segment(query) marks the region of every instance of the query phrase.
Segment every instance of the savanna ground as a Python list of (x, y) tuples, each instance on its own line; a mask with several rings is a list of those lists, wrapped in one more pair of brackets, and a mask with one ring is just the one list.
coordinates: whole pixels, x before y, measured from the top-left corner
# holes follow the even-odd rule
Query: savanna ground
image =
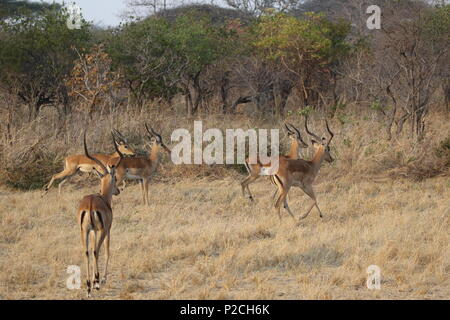
[[(236, 180), (228, 178), (220, 181), (185, 181), (174, 184), (155, 183), (151, 187), (151, 207), (143, 207), (138, 184), (126, 189), (119, 199), (115, 199), (109, 282), (93, 296), (102, 299), (371, 299), (450, 298), (449, 267), (449, 232), (450, 188), (448, 179), (436, 178), (417, 183), (402, 181), (377, 182), (371, 181), (350, 181), (344, 178), (331, 181), (319, 181), (316, 188), (325, 217), (322, 221), (314, 211), (297, 228), (285, 212), (281, 223), (273, 211), (267, 193), (273, 189), (267, 179), (252, 185), (258, 202), (252, 204), (242, 197)], [(84, 275), (84, 264), (74, 209), (80, 198), (89, 191), (96, 192), (96, 187), (82, 189), (70, 187), (60, 199), (55, 192), (43, 200), (38, 192), (14, 193), (3, 191), (1, 195), (1, 299), (85, 299), (85, 290), (67, 290), (67, 265), (81, 265)], [(371, 264), (379, 265), (382, 273), (381, 290), (368, 290), (366, 286), (366, 268)], [(290, 201), (298, 214), (308, 199), (295, 188)]]
[[(165, 155), (160, 169), (150, 187), (150, 207), (143, 206), (139, 184), (130, 184), (113, 202), (114, 219), (111, 234), (111, 256), (108, 283), (92, 296), (99, 299), (421, 299), (448, 299), (450, 295), (450, 252), (449, 248), (450, 184), (448, 173), (434, 174), (433, 168), (443, 165), (439, 162), (427, 163), (449, 132), (447, 116), (435, 116), (426, 142), (417, 146), (404, 137), (388, 142), (381, 138), (381, 130), (373, 117), (345, 122), (330, 121), (336, 134), (331, 152), (337, 161), (323, 166), (315, 183), (315, 189), (324, 218), (320, 219), (315, 209), (297, 227), (283, 208), (281, 223), (273, 209), (272, 195), (274, 188), (265, 177), (250, 186), (256, 199), (254, 204), (243, 198), (239, 183), (245, 176), (237, 170), (198, 168), (174, 166)], [(0, 187), (0, 299), (85, 299), (85, 272), (79, 232), (76, 222), (75, 209), (82, 196), (98, 191), (98, 179), (77, 177), (64, 185), (61, 198), (54, 187), (43, 199), (41, 190), (19, 191), (9, 186)], [(73, 138), (69, 144), (63, 139), (50, 136), (41, 144), (56, 146), (54, 150), (68, 144), (70, 152), (81, 152), (81, 127), (71, 127)], [(41, 121), (32, 128), (14, 132), (17, 143), (35, 145), (30, 133), (43, 137), (49, 122)], [(70, 290), (66, 288), (68, 265), (80, 265), (82, 270), (82, 290)], [(298, 218), (310, 201), (297, 187), (290, 192), (290, 206)], [(366, 286), (367, 268), (370, 264), (380, 266), (382, 279), (380, 290), (368, 290)], [(133, 130), (142, 132), (143, 118), (131, 117), (119, 121), (125, 134), (135, 136)], [(167, 117), (163, 136), (168, 140), (170, 130), (189, 124)], [(104, 121), (105, 127), (95, 129), (105, 135), (104, 142), (107, 146), (108, 129), (112, 122)], [(233, 123), (233, 127), (252, 127), (256, 124), (247, 120)], [(218, 121), (210, 118), (207, 122), (208, 127), (220, 127)], [(149, 120), (163, 128), (161, 119), (153, 115)], [(91, 145), (98, 142), (91, 131)], [(55, 163), (61, 168), (61, 158), (55, 157)], [(300, 125), (301, 118), (294, 118), (290, 121)], [(100, 256), (101, 271), (104, 260), (103, 251)], [(319, 122), (313, 122), (312, 127), (320, 128)], [(201, 170), (209, 171), (208, 175), (200, 175)], [(433, 177), (417, 179), (428, 174)]]

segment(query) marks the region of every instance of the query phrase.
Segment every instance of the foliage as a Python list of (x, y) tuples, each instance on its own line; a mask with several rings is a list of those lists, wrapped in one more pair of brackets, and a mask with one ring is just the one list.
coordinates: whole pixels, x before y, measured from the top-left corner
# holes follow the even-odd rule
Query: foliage
[(0, 81), (10, 92), (18, 95), (25, 103), (30, 105), (30, 117), (36, 116), (42, 106), (53, 102), (62, 89), (61, 87), (62, 81), (72, 68), (72, 64), (76, 53), (70, 48), (75, 47), (80, 49), (87, 47), (91, 38), (86, 21), (79, 30), (69, 30), (66, 25), (68, 15), (65, 9), (53, 8), (38, 13), (25, 9), (21, 10), (19, 14), (7, 20), (0, 21), (0, 28), (2, 36), (0, 38), (0, 68), (2, 72), (0, 76)]
[(33, 12), (41, 12), (47, 9), (54, 8), (61, 8), (61, 5), (57, 3), (53, 3), (51, 4), (43, 2), (32, 2), (25, 0), (0, 0), (0, 19), (4, 19), (10, 17), (20, 14), (21, 10), (27, 9)]
[(75, 62), (74, 68), (71, 72), (70, 76), (65, 83), (69, 91), (69, 96), (80, 98), (85, 102), (83, 105), (88, 113), (92, 115), (99, 101), (107, 95), (119, 88), (120, 82), (119, 83), (120, 74), (111, 70), (111, 59), (105, 51), (103, 45), (95, 45), (89, 53), (83, 54), (78, 53), (79, 57)]
[(198, 76), (207, 67), (226, 55), (229, 51), (227, 45), (229, 36), (233, 31), (213, 24), (209, 16), (193, 11), (178, 17), (174, 20), (169, 20), (163, 17), (150, 17), (142, 21), (132, 22), (123, 25), (113, 34), (108, 45), (108, 51), (111, 55), (115, 67), (122, 69), (129, 87), (139, 102), (144, 95), (152, 99), (159, 97), (170, 98), (179, 91), (181, 81), (196, 82)]
[(275, 13), (273, 12), (262, 16), (255, 25), (253, 30), (255, 35), (254, 45), (256, 50), (261, 53), (264, 58), (281, 63), (292, 72), (299, 74), (304, 67), (315, 65), (323, 66), (333, 62), (348, 51), (349, 47), (345, 40), (349, 30), (349, 25), (343, 22), (333, 23), (329, 21), (321, 14), (307, 13), (305, 19), (298, 19), (292, 16), (282, 13)]

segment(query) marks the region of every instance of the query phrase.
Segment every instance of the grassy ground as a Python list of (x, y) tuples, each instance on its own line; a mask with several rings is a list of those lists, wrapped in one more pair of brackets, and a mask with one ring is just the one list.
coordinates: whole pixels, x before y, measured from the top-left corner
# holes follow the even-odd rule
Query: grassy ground
[[(250, 186), (257, 200), (253, 205), (242, 197), (238, 182), (243, 176), (212, 180), (186, 180), (174, 184), (155, 183), (151, 185), (151, 207), (143, 207), (139, 185), (129, 186), (113, 203), (114, 216), (111, 239), (112, 254), (108, 283), (92, 296), (99, 299), (398, 299), (425, 298), (450, 299), (450, 252), (449, 248), (450, 184), (448, 177), (439, 177), (421, 181), (356, 179), (343, 176), (327, 182), (324, 178), (329, 168), (324, 168), (316, 183), (316, 194), (325, 217), (322, 221), (315, 210), (297, 228), (285, 210), (281, 223), (272, 208), (271, 196), (273, 188), (266, 178)], [(88, 188), (69, 183), (65, 184), (63, 196), (59, 198), (55, 189), (42, 199), (39, 191), (24, 192), (0, 190), (0, 299), (85, 299), (85, 273), (79, 233), (75, 217), (76, 206), (83, 195), (99, 190), (95, 181)], [(67, 290), (67, 265), (82, 265), (83, 290)], [(367, 290), (367, 267), (373, 264), (380, 266), (382, 277), (381, 290)], [(303, 212), (308, 200), (299, 189), (292, 189), (290, 196), (291, 209), (299, 216)], [(100, 263), (101, 268), (105, 259), (101, 254)]]

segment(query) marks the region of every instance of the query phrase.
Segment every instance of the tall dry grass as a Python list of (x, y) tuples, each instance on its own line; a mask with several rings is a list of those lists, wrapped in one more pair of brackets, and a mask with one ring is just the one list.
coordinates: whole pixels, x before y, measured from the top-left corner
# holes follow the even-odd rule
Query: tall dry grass
[[(150, 185), (150, 207), (143, 207), (139, 186), (131, 186), (113, 200), (114, 219), (111, 234), (111, 257), (108, 284), (93, 295), (98, 299), (413, 299), (448, 299), (450, 295), (450, 262), (449, 247), (450, 187), (448, 179), (443, 177), (429, 179), (419, 182), (396, 180), (380, 183), (369, 180), (357, 181), (344, 176), (331, 180), (322, 179), (315, 186), (318, 201), (325, 216), (322, 221), (315, 210), (297, 228), (285, 210), (280, 224), (269, 196), (274, 188), (266, 178), (252, 185), (256, 203), (252, 204), (240, 194), (239, 176), (220, 179), (188, 179), (176, 182), (155, 182)], [(76, 222), (75, 209), (82, 196), (98, 190), (98, 186), (78, 187), (71, 184), (59, 198), (55, 190), (42, 199), (40, 191), (20, 192), (0, 190), (0, 299), (85, 299), (85, 290), (66, 289), (67, 267), (74, 264), (81, 267), (83, 285), (85, 276), (82, 247)], [(310, 200), (298, 189), (292, 189), (290, 196), (290, 206), (298, 218), (305, 210)], [(374, 264), (381, 268), (381, 290), (367, 290), (367, 267)], [(104, 255), (100, 253), (100, 268), (104, 262)], [(325, 174), (334, 168), (325, 168)]]
[[(138, 110), (123, 108), (96, 116), (92, 121), (82, 114), (75, 114), (61, 121), (53, 109), (47, 109), (32, 123), (19, 122), (20, 113), (16, 113), (8, 132), (1, 135), (0, 146), (0, 161), (4, 164), (0, 168), (0, 180), (5, 185), (23, 190), (29, 190), (42, 187), (53, 174), (63, 169), (63, 158), (71, 154), (82, 153), (81, 138), (84, 130), (88, 127), (88, 140), (92, 149), (98, 152), (112, 153), (114, 151), (110, 138), (110, 129), (117, 128), (126, 135), (133, 146), (142, 153), (148, 152), (149, 148), (145, 136), (144, 123), (148, 123), (161, 133), (167, 144), (171, 145), (170, 136), (173, 130), (179, 128), (187, 128), (192, 134), (194, 120), (203, 120), (203, 130), (210, 128), (226, 129), (231, 128), (283, 128), (283, 120), (276, 118), (263, 119), (244, 114), (236, 115), (201, 115), (188, 119), (179, 109), (165, 110), (151, 105)], [(450, 136), (449, 115), (443, 112), (436, 112), (428, 116), (426, 137), (420, 142), (410, 138), (406, 128), (401, 136), (395, 137), (389, 142), (385, 137), (385, 122), (377, 112), (369, 109), (362, 112), (355, 106), (345, 111), (344, 117), (339, 114), (329, 121), (336, 135), (332, 147), (332, 152), (337, 161), (332, 165), (336, 169), (331, 175), (349, 175), (365, 179), (369, 176), (378, 178), (401, 177), (417, 180), (449, 174), (450, 162)], [(190, 165), (184, 166), (175, 166), (170, 164), (167, 160), (161, 166), (160, 174), (156, 179), (179, 179), (210, 176), (214, 178), (221, 178), (236, 172), (245, 173), (245, 168), (241, 165), (225, 166), (221, 165), (207, 166)], [(311, 116), (311, 127), (319, 134), (325, 134), (323, 116), (318, 113)], [(300, 127), (303, 133), (303, 117), (291, 114), (286, 120)], [(286, 134), (282, 129), (282, 153), (287, 151), (288, 145)], [(0, 115), (3, 123), (7, 123), (6, 115)], [(312, 156), (306, 152), (304, 158)]]
[[(331, 119), (330, 123), (336, 135), (332, 144), (332, 154), (336, 161), (323, 167), (315, 184), (316, 195), (325, 217), (322, 221), (314, 210), (297, 228), (285, 211), (280, 224), (270, 198), (273, 188), (266, 178), (250, 186), (257, 200), (253, 205), (242, 197), (239, 182), (244, 177), (239, 167), (215, 166), (174, 166), (165, 155), (150, 188), (150, 207), (143, 207), (139, 186), (131, 185), (113, 201), (112, 253), (109, 283), (93, 296), (102, 299), (398, 299), (425, 298), (448, 299), (450, 295), (450, 259), (449, 252), (450, 182), (448, 177), (450, 129), (448, 115), (437, 113), (429, 115), (427, 135), (421, 144), (409, 139), (406, 133), (388, 142), (384, 138), (385, 129), (376, 112), (358, 113), (349, 109), (345, 117)], [(108, 131), (114, 127), (122, 131), (139, 150), (148, 151), (143, 138), (143, 122), (149, 122), (168, 141), (172, 130), (179, 128), (193, 129), (193, 119), (187, 119), (179, 112), (147, 108), (142, 110), (119, 111), (102, 115), (92, 122), (77, 114), (61, 123), (50, 108), (31, 124), (15, 121), (7, 135), (2, 131), (0, 206), (0, 299), (84, 299), (84, 290), (67, 290), (67, 265), (79, 265), (85, 273), (81, 246), (75, 216), (75, 209), (82, 196), (98, 191), (98, 179), (75, 178), (64, 186), (61, 198), (54, 189), (43, 199), (38, 188), (60, 169), (65, 155), (82, 152), (81, 137), (87, 126), (91, 150), (113, 152)], [(282, 121), (275, 119), (256, 119), (242, 113), (238, 116), (200, 115), (194, 120), (203, 120), (204, 128), (282, 128)], [(298, 188), (290, 192), (290, 205), (297, 217), (303, 214), (309, 200)], [(367, 290), (367, 267), (373, 264), (380, 266), (382, 277), (381, 290)], [(312, 115), (311, 127), (320, 134), (325, 130), (317, 115)], [(290, 115), (288, 121), (301, 126), (302, 118)], [(287, 140), (283, 133), (282, 145), (286, 148)], [(101, 254), (100, 266), (105, 262)]]

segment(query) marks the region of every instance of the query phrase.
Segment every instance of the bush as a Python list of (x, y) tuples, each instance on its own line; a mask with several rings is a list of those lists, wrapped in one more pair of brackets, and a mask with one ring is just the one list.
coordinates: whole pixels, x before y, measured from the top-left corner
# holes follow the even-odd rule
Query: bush
[(48, 181), (49, 177), (60, 170), (63, 157), (57, 154), (47, 152), (41, 148), (33, 146), (16, 157), (11, 157), (8, 159), (3, 159), (4, 166), (0, 170), (0, 177), (5, 184), (6, 185), (15, 189), (28, 190), (43, 188)]

